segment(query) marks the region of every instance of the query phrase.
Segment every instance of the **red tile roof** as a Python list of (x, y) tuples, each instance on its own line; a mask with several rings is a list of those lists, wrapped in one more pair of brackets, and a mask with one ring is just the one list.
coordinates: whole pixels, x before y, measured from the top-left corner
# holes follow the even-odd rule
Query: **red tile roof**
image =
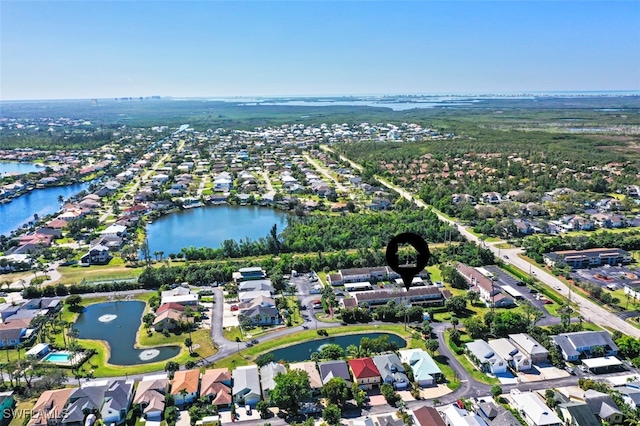
[(351, 369), (356, 379), (367, 378), (380, 377), (380, 374), (372, 359), (370, 358), (360, 358), (356, 359), (350, 360), (348, 362)]
[(158, 315), (165, 311), (170, 310), (180, 311), (180, 312), (184, 311), (185, 307), (184, 306), (174, 302), (169, 302), (171, 303), (166, 303), (160, 306), (156, 311), (156, 315)]

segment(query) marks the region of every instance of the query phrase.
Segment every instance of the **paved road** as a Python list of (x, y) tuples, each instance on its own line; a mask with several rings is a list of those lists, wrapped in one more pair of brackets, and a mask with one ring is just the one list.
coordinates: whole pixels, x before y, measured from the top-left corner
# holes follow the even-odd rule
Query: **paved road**
[(302, 155), (309, 164), (310, 164), (323, 175), (331, 181), (336, 186), (337, 190), (345, 193), (349, 190), (339, 182), (323, 167), (315, 160), (311, 159), (307, 154)]
[(266, 188), (267, 188), (267, 192), (274, 192), (274, 189), (271, 180), (267, 171), (262, 171), (260, 172), (265, 182)]
[[(579, 307), (580, 313), (583, 318), (600, 326), (605, 327), (612, 327), (619, 330), (624, 334), (632, 336), (636, 338), (640, 338), (640, 329), (636, 328), (622, 319), (598, 305), (588, 300), (575, 295), (572, 299)], [(503, 256), (502, 261), (518, 268), (523, 271), (529, 271), (544, 284), (557, 290), (568, 298), (569, 292), (568, 287), (554, 276), (537, 266), (531, 264), (518, 256), (522, 253), (522, 249), (499, 249), (493, 245), (486, 245), (496, 256)], [(401, 196), (423, 208), (432, 208), (421, 200), (414, 198), (412, 194), (405, 190), (392, 184), (381, 178), (377, 178), (380, 183), (388, 188), (398, 192)], [(477, 244), (481, 243), (480, 239), (461, 224), (446, 217), (441, 214), (437, 210), (433, 209), (440, 219), (448, 223), (455, 225), (460, 233), (469, 241), (473, 241)]]

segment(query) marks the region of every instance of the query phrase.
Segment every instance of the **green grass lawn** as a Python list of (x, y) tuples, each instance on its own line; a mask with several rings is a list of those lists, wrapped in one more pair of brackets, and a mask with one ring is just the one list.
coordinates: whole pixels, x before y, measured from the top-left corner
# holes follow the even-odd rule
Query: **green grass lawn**
[[(247, 365), (253, 362), (258, 355), (280, 348), (307, 341), (322, 339), (326, 336), (319, 336), (315, 330), (305, 330), (298, 333), (292, 334), (278, 339), (262, 342), (250, 348), (244, 348), (241, 346), (239, 352), (229, 357), (223, 359), (215, 363), (215, 368), (234, 368), (238, 366)], [(349, 334), (358, 334), (374, 332), (389, 332), (399, 335), (407, 340), (407, 347), (424, 347), (420, 338), (417, 342), (412, 336), (410, 329), (405, 330), (403, 325), (385, 325), (370, 326), (372, 325), (357, 325), (331, 328), (325, 329), (330, 336)]]
[[(499, 384), (499, 380), (496, 378), (490, 377), (483, 373), (478, 370), (469, 360), (465, 355), (458, 355), (452, 352), (456, 358), (469, 374), (477, 381), (487, 384), (491, 385), (495, 384)], [(451, 348), (450, 341), (448, 333), (445, 333), (444, 336), (446, 344)]]
[(37, 398), (33, 398), (29, 399), (21, 400), (16, 400), (17, 403), (13, 413), (15, 413), (8, 426), (25, 426), (30, 419), (30, 415), (27, 415), (33, 407), (36, 402), (37, 402)]
[(58, 270), (62, 276), (59, 282), (65, 284), (79, 284), (84, 278), (88, 281), (93, 281), (115, 279), (120, 279), (137, 278), (143, 272), (144, 268), (140, 267), (129, 267), (124, 265), (124, 261), (120, 258), (114, 258), (109, 265), (95, 265), (87, 267), (83, 267), (78, 265), (59, 267)]
[(429, 274), (430, 274), (431, 280), (432, 282), (439, 281), (443, 281), (443, 279), (441, 273), (440, 268), (438, 265), (434, 265), (426, 268)]
[[(189, 334), (183, 333), (179, 335), (171, 334), (167, 338), (161, 333), (154, 332), (150, 337), (142, 327), (138, 334), (136, 346), (138, 348), (173, 345), (180, 346), (180, 353), (170, 360), (183, 364), (190, 359), (196, 361), (202, 357), (207, 357), (215, 354), (217, 350), (212, 342), (209, 329), (199, 329), (192, 332), (191, 336), (197, 357), (191, 356), (184, 343)], [(108, 364), (110, 352), (108, 346), (105, 342), (96, 340), (79, 339), (78, 343), (85, 349), (94, 349), (99, 352), (82, 365), (81, 372), (86, 375), (92, 370), (94, 377), (101, 377), (120, 376), (124, 374), (141, 374), (156, 371), (163, 370), (165, 364), (168, 360), (154, 363), (129, 366), (119, 366)], [(79, 314), (70, 311), (66, 305), (61, 313), (61, 318), (66, 321), (75, 322)], [(107, 295), (83, 299), (82, 306), (109, 301)], [(148, 301), (156, 292), (149, 292), (135, 295), (134, 300)], [(64, 347), (64, 340), (61, 333), (56, 333), (54, 337), (56, 345)]]

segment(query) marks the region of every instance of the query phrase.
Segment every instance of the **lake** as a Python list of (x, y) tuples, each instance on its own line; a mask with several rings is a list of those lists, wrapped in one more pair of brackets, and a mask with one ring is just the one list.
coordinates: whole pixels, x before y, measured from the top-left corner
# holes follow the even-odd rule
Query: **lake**
[(74, 325), (78, 330), (80, 339), (104, 340), (109, 345), (110, 349), (109, 363), (115, 365), (133, 365), (167, 360), (179, 354), (180, 346), (162, 346), (155, 348), (138, 349), (134, 347), (137, 333), (141, 326), (145, 303), (141, 301), (119, 301), (94, 304), (85, 308)]
[(364, 333), (360, 334), (354, 334), (338, 336), (315, 340), (289, 346), (269, 352), (274, 355), (276, 361), (295, 362), (299, 362), (309, 360), (312, 353), (319, 352), (322, 346), (330, 343), (340, 345), (344, 350), (350, 345), (359, 345), (362, 338), (366, 337), (371, 339), (379, 337), (384, 335), (389, 336), (389, 341), (397, 343), (400, 348), (406, 347), (406, 341), (397, 335), (389, 333)]
[(66, 199), (88, 188), (89, 183), (81, 183), (65, 186), (37, 189), (13, 199), (10, 203), (0, 204), (0, 234), (9, 235), (11, 231), (18, 228), (29, 221), (33, 220), (33, 215), (37, 214), (42, 218), (48, 214), (52, 214), (60, 210), (60, 205), (57, 198), (61, 195)]
[(10, 162), (4, 162), (0, 161), (0, 176), (9, 173), (17, 173), (24, 174), (41, 170), (43, 169), (36, 167), (34, 163)]
[(147, 235), (150, 252), (163, 251), (166, 256), (172, 253), (178, 253), (184, 247), (207, 247), (218, 248), (224, 240), (231, 239), (238, 241), (247, 238), (254, 240), (267, 236), (275, 223), (279, 234), (286, 226), (288, 214), (271, 208), (254, 206), (224, 206), (209, 206), (184, 210), (161, 217), (147, 226)]

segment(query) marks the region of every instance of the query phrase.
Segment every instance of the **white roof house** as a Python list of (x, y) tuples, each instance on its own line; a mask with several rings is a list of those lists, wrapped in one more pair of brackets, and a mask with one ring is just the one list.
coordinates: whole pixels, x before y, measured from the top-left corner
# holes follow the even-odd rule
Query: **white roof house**
[(536, 393), (530, 392), (520, 392), (515, 390), (510, 394), (515, 406), (525, 419), (528, 424), (532, 426), (561, 426), (562, 422), (558, 416), (554, 413), (552, 409), (548, 407)]
[(546, 361), (549, 356), (549, 351), (532, 337), (525, 333), (520, 333), (518, 334), (509, 334), (509, 339), (521, 352), (525, 354), (531, 359), (532, 363), (541, 363)]
[(113, 224), (108, 227), (102, 231), (100, 231), (101, 236), (102, 235), (109, 236), (122, 236), (126, 234), (126, 230), (127, 230), (126, 226), (122, 225)]
[(188, 294), (162, 297), (161, 301), (161, 305), (168, 303), (177, 303), (183, 305), (197, 305), (199, 298), (197, 293), (192, 293)]
[(481, 417), (474, 413), (460, 408), (456, 404), (452, 404), (442, 412), (445, 422), (449, 426), (487, 426), (487, 424)]
[(489, 346), (500, 356), (507, 361), (508, 364), (517, 371), (528, 370), (532, 368), (532, 363), (530, 358), (525, 354), (520, 352), (518, 348), (505, 338), (488, 340)]
[(466, 344), (467, 352), (468, 356), (479, 369), (484, 372), (489, 372), (493, 374), (503, 373), (507, 371), (507, 362), (500, 356), (483, 340), (476, 340)]

